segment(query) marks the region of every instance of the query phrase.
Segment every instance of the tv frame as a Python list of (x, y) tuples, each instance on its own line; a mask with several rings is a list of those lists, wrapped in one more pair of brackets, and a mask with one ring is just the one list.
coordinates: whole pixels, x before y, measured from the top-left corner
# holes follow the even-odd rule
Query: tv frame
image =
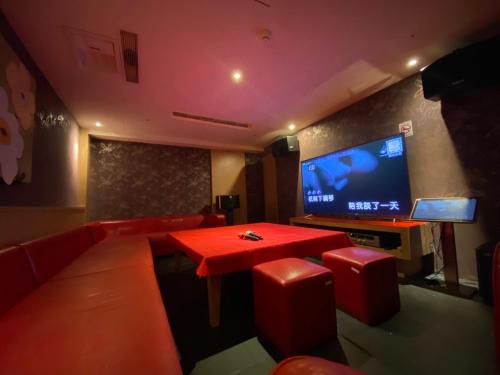
[[(439, 222), (460, 223), (464, 223), (471, 224), (476, 222), (477, 216), (478, 207), (479, 199), (476, 197), (436, 197), (432, 198), (417, 198), (415, 201), (411, 212), (410, 219), (415, 221), (434, 222)], [(472, 220), (450, 220), (428, 219), (417, 219), (413, 218), (414, 213), (418, 202), (421, 201), (444, 200), (457, 200), (460, 199), (475, 200), (476, 203), (474, 211), (474, 215)]]
[(401, 133), (403, 132), (381, 137), (359, 144), (343, 148), (307, 159), (301, 161), (300, 165), (301, 183), (302, 198), (304, 213), (306, 216), (329, 217), (334, 217), (350, 219), (352, 218), (359, 219), (357, 218), (383, 220), (391, 220), (395, 219), (402, 220), (408, 220), (411, 216), (411, 210), (410, 214), (390, 215), (374, 215), (369, 213), (335, 214), (336, 213), (328, 214), (321, 214), (305, 212), (305, 205), (303, 189), (303, 183), (302, 164), (328, 155), (333, 154), (364, 145), (398, 136), (401, 136), (405, 152), (404, 153), (404, 161), (406, 165), (409, 195), (409, 203), (413, 210), (413, 203), (411, 191), (411, 183), (408, 165), (407, 149), (405, 133)]

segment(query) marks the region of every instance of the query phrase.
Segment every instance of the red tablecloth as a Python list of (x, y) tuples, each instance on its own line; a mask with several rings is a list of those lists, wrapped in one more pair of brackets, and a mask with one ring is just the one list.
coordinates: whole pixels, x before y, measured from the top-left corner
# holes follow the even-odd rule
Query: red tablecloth
[[(201, 276), (214, 276), (237, 271), (247, 270), (260, 263), (287, 257), (320, 256), (323, 252), (338, 248), (352, 246), (352, 243), (345, 233), (341, 232), (267, 223), (251, 224), (172, 232), (167, 235), (174, 246), (183, 251), (194, 261), (198, 263), (197, 274)], [(258, 241), (244, 240), (239, 238), (237, 234), (251, 230), (263, 236), (263, 240)]]

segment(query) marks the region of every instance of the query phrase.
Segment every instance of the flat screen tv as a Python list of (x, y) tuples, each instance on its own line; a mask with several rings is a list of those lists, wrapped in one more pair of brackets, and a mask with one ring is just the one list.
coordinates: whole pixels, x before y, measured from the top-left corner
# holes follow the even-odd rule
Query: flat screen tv
[(404, 135), (398, 134), (393, 136), (334, 152), (308, 160), (303, 161), (301, 165), (302, 183), (305, 213), (310, 214), (338, 216), (362, 216), (378, 218), (407, 218), (411, 211), (411, 201)]

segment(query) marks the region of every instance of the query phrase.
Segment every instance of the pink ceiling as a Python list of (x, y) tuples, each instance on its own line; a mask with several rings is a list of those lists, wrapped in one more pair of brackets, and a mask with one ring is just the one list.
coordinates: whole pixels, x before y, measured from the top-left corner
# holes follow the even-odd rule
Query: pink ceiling
[[(148, 0), (139, 1), (127, 0), (0, 0), (2, 10), (43, 72), (81, 125), (108, 137), (164, 143), (251, 150), (259, 150), (278, 135), (287, 134), (286, 124), (293, 121), (299, 129), (373, 92), (417, 72), (419, 68), (457, 47), (464, 45), (500, 19), (500, 2), (496, 0), (455, 1), (348, 0), (266, 0), (272, 6), (266, 7), (252, 0), (184, 0), (180, 1)], [(122, 76), (81, 70), (76, 63), (64, 30), (65, 25), (118, 40), (120, 29), (137, 33), (139, 37), (139, 84), (127, 83)], [(172, 110), (253, 124), (249, 130), (172, 119)], [(233, 83), (229, 74), (235, 69), (242, 70), (244, 77), (242, 84)], [(258, 32), (264, 26), (272, 31), (271, 41), (260, 40)], [(405, 65), (409, 57), (417, 57), (420, 63), (412, 69)], [(104, 123), (101, 129), (94, 128), (96, 120)]]

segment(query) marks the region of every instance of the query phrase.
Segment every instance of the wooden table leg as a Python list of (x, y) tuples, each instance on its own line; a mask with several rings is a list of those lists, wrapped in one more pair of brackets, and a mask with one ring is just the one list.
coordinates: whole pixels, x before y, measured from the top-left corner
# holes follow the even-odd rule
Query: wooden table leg
[(457, 285), (457, 287), (459, 283), (458, 268), (455, 239), (454, 232), (454, 224), (450, 222), (441, 223), (440, 229), (441, 233), (441, 243), (443, 258), (443, 271), (445, 279), (446, 284)]
[(207, 276), (208, 297), (209, 319), (209, 323), (212, 328), (217, 328), (220, 324), (220, 311), (221, 289), (221, 276)]

